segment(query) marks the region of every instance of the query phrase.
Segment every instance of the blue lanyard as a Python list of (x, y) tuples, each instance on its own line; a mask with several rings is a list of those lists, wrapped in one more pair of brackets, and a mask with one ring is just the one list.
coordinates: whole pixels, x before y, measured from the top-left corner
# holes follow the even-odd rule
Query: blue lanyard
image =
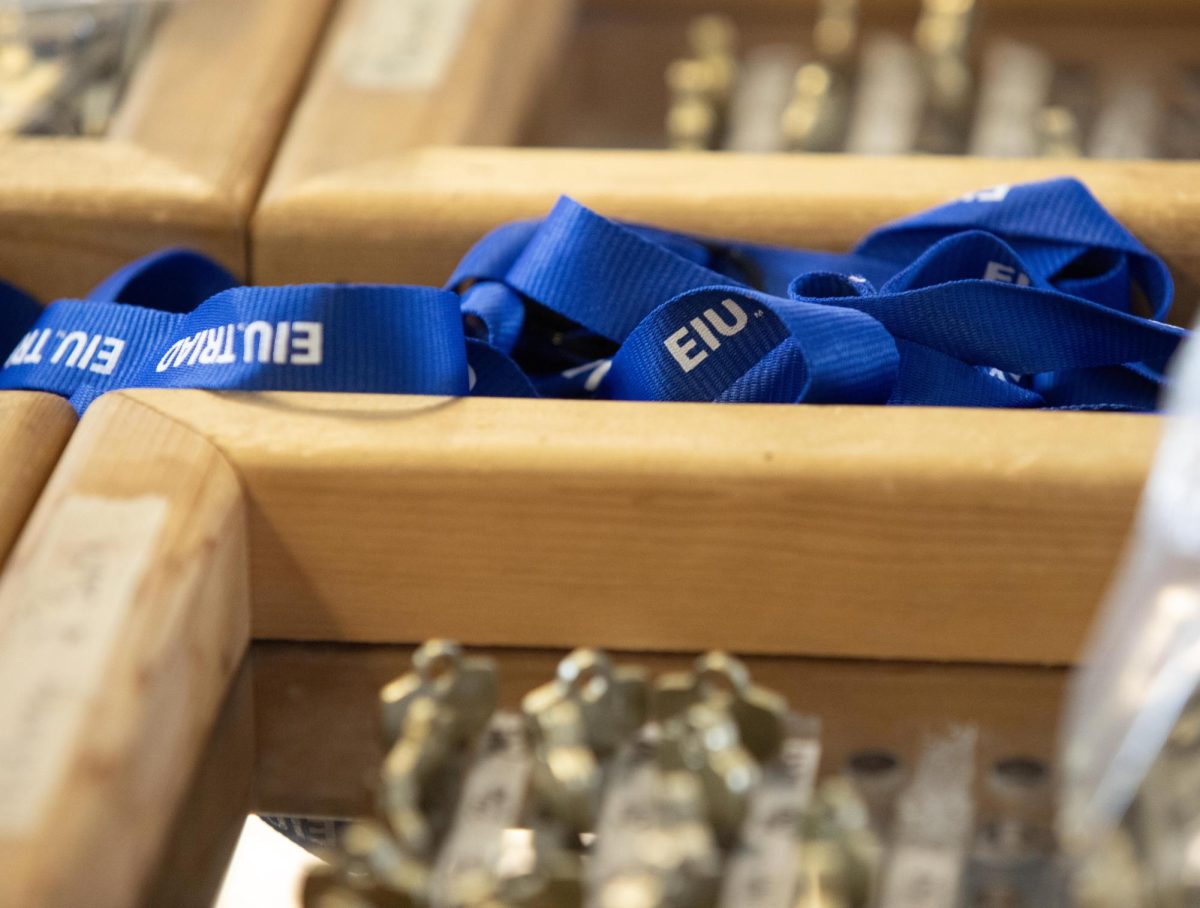
[(0, 374), (0, 389), (39, 389), (68, 397), (80, 412), (105, 391), (133, 387), (467, 394), (468, 373), (458, 296), (436, 288), (356, 285), (319, 285), (275, 288), (241, 287), (221, 268), (193, 252), (170, 250), (136, 262), (103, 283), (87, 300), (62, 300), (49, 306), (14, 350)]
[(904, 267), (939, 240), (958, 232), (977, 230), (989, 232), (1005, 240), (1019, 256), (1029, 277), (1042, 280), (1064, 292), (1129, 312), (1131, 306), (1130, 281), (1147, 296), (1151, 317), (1162, 320), (1170, 309), (1174, 286), (1166, 266), (1107, 212), (1080, 181), (1064, 178), (1027, 184), (999, 186), (973, 193), (956, 201), (883, 227), (869, 235), (855, 250), (860, 255), (882, 259)]
[(112, 388), (127, 386), (151, 347), (167, 334), (178, 313), (199, 306), (211, 295), (237, 285), (236, 279), (218, 264), (197, 253), (170, 248), (147, 256), (117, 271), (94, 288), (84, 300), (61, 300), (38, 312), (21, 339), (13, 346), (0, 375), (0, 388), (42, 390), (70, 398), (83, 388), (95, 389), (91, 396)]
[(35, 299), (12, 285), (0, 281), (0, 350), (11, 350), (21, 339), (42, 313), (41, 307)]
[[(24, 331), (0, 374), (0, 388), (31, 388), (66, 395), (81, 410), (107, 390), (129, 387), (391, 392), (489, 396), (545, 396), (674, 401), (889, 404), (1149, 410), (1155, 408), (1166, 364), (1186, 332), (1158, 321), (1170, 307), (1173, 286), (1164, 266), (1102, 208), (1078, 181), (1066, 179), (987, 190), (878, 229), (847, 255), (724, 242), (612, 221), (565, 197), (541, 220), (507, 224), (482, 239), (461, 261), (446, 289), (361, 285), (243, 288), (223, 269), (198, 254), (173, 249), (139, 260), (103, 282), (87, 299), (58, 301), (41, 312), (0, 288), (9, 329)], [(1140, 300), (1155, 318), (1134, 315)]]
[[(466, 256), (450, 286), (464, 288), (463, 307), (479, 337), (523, 364), (536, 363), (532, 383), (544, 393), (640, 400), (887, 403), (893, 404), (1150, 410), (1155, 408), (1165, 363), (1186, 333), (1161, 322), (1131, 315), (1136, 297), (1143, 296), (1157, 319), (1169, 310), (1173, 288), (1165, 266), (1108, 214), (1081, 183), (1064, 179), (986, 190), (874, 231), (849, 257), (745, 245), (729, 247), (723, 261), (741, 264), (739, 269), (685, 255), (638, 228), (610, 222), (564, 198), (540, 225), (526, 224), (491, 234)], [(610, 344), (610, 362), (598, 387), (582, 387), (595, 373), (579, 370), (597, 351), (573, 357), (579, 338), (562, 324)], [(560, 370), (541, 372), (555, 362), (546, 350), (557, 347)], [(534, 323), (529, 318), (547, 311), (560, 319)], [(794, 279), (781, 290), (777, 275), (790, 273)], [(520, 322), (524, 331), (494, 330)]]

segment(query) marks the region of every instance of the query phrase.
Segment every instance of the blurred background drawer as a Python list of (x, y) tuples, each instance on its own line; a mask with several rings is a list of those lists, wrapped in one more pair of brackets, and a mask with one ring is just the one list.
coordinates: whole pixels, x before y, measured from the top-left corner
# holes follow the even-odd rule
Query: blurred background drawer
[[(1182, 289), (1174, 321), (1187, 322), (1200, 281), (1200, 247), (1190, 238), (1200, 218), (1198, 115), (1200, 12), (1184, 1), (1033, 4), (1024, 0), (979, 0), (973, 37), (962, 57), (975, 86), (984, 84), (989, 52), (1016, 41), (1056, 72), (1046, 105), (1073, 111), (1078, 141), (1039, 146), (1053, 157), (988, 159), (925, 153), (871, 157), (839, 153), (683, 153), (666, 150), (671, 96), (663, 78), (673, 60), (689, 55), (688, 25), (698, 13), (723, 12), (737, 25), (741, 65), (763, 48), (791, 48), (798, 64), (819, 58), (811, 45), (822, 4), (718, 0), (535, 0), (478, 0), (439, 5), (434, 39), (406, 44), (422, 20), (406, 2), (388, 16), (376, 0), (347, 0), (341, 3), (256, 215), (253, 255), (256, 279), (268, 283), (329, 280), (443, 282), (469, 245), (499, 222), (542, 215), (563, 192), (609, 215), (708, 235), (843, 251), (880, 223), (987, 186), (1071, 174), (1084, 180), (1112, 212), (1170, 265)], [(1099, 141), (1101, 110), (1114, 96), (1135, 97), (1139, 78), (1157, 87), (1150, 98), (1159, 109), (1155, 138), (1135, 147)], [(920, 31), (920, 3), (863, 1), (857, 48), (888, 34), (908, 42)], [(917, 137), (910, 151), (968, 151), (977, 146), (971, 122), (960, 122), (949, 141)], [(371, 69), (369, 35), (392, 34), (376, 41), (403, 64)], [(1090, 150), (1100, 154), (1163, 154), (1173, 160), (1091, 160), (1066, 155)], [(864, 81), (856, 61), (849, 78)]]
[[(21, 130), (0, 142), (0, 277), (44, 299), (78, 295), (126, 262), (166, 245), (189, 245), (211, 254), (237, 273), (246, 274), (246, 224), (330, 6), (327, 0), (194, 0), (167, 9), (151, 36), (111, 119), (97, 136), (27, 135)], [(55, 126), (42, 124), (29, 130), (52, 132)]]

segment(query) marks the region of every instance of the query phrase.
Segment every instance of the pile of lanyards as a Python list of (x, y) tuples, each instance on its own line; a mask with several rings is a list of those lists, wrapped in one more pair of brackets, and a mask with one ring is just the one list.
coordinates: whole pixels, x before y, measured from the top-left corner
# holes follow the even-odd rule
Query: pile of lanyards
[(569, 199), (561, 199), (545, 219), (501, 226), (468, 252), (444, 288), (346, 284), (243, 288), (217, 264), (191, 252), (171, 250), (142, 259), (109, 278), (86, 299), (55, 301), (43, 311), (18, 290), (6, 288), (1, 343), (12, 349), (0, 374), (0, 388), (42, 390), (69, 397), (79, 411), (108, 390), (136, 387), (594, 398), (628, 400), (1154, 410), (1165, 379), (1167, 364), (1187, 332), (1164, 322), (1174, 295), (1169, 270), (1073, 179), (988, 189), (881, 228), (844, 255), (704, 239), (610, 220)]

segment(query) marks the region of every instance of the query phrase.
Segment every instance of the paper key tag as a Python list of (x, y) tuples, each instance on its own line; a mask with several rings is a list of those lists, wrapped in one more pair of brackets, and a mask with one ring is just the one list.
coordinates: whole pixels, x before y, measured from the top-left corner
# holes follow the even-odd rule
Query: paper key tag
[(340, 60), (345, 79), (358, 88), (397, 91), (418, 91), (432, 89), (442, 81), (461, 42), (479, 0), (367, 0), (357, 23), (347, 33), (341, 49)]
[(30, 561), (16, 569), (0, 600), (0, 775), (0, 836), (20, 837), (33, 832), (65, 770), (68, 753), (81, 728), (152, 555), (168, 513), (168, 502), (162, 497), (116, 498), (73, 496), (66, 499), (54, 515)]

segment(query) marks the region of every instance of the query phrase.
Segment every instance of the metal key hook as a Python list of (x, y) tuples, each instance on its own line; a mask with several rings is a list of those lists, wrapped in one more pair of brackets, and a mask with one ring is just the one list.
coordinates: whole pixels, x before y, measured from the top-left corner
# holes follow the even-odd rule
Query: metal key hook
[(711, 651), (699, 657), (694, 664), (696, 687), (703, 698), (740, 699), (750, 686), (750, 676), (748, 668), (742, 661), (724, 651)]
[(452, 687), (461, 667), (463, 654), (461, 645), (454, 641), (439, 639), (435, 639), (426, 642), (413, 653), (412, 660), (413, 667), (423, 682), (445, 690)]
[(403, 728), (406, 715), (414, 703), (421, 699), (431, 699), (454, 713), (454, 737), (461, 742), (472, 738), (482, 730), (498, 702), (498, 677), (494, 661), (487, 657), (466, 655), (458, 642), (436, 639), (427, 642), (415, 650), (411, 658), (412, 670), (385, 685), (379, 694), (386, 743), (393, 743)]
[(605, 697), (611, 686), (613, 667), (611, 660), (604, 652), (594, 649), (581, 648), (573, 651), (559, 663), (556, 672), (557, 679), (563, 687), (567, 696), (588, 703), (597, 703)]
[(786, 699), (753, 683), (748, 669), (742, 661), (724, 652), (712, 651), (696, 659), (691, 672), (671, 673), (660, 676), (655, 685), (653, 711), (655, 718), (663, 722), (683, 713), (694, 703), (709, 703), (729, 712), (737, 723), (743, 743), (760, 763), (773, 758), (777, 753), (783, 737), (782, 722), (788, 711)]

